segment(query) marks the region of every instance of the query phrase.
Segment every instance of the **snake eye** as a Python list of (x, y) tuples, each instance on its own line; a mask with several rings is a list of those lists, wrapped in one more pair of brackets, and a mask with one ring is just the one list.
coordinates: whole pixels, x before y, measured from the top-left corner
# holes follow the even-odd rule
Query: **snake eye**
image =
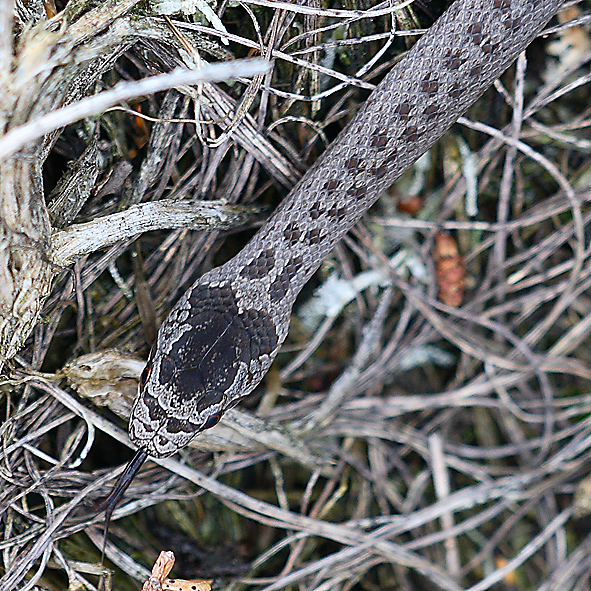
[(152, 365), (150, 361), (149, 363), (147, 363), (142, 372), (140, 377), (139, 384), (142, 390), (145, 386), (149, 377), (151, 371)]
[(204, 424), (203, 427), (204, 429), (208, 429), (213, 427), (220, 421), (221, 417), (221, 413), (216, 413), (208, 418)]

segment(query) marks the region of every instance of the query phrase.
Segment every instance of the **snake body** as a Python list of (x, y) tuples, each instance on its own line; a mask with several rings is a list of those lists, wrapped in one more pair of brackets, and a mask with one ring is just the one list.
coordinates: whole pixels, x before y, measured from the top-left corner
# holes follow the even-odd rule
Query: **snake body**
[(334, 246), (393, 181), (412, 165), (458, 118), (514, 60), (556, 12), (563, 0), (457, 0), (376, 88), (358, 114), (285, 199), (263, 227), (235, 258), (203, 275), (178, 301), (161, 328), (140, 382), (129, 425), (130, 437), (145, 454), (164, 458), (186, 445), (199, 432), (214, 425), (226, 410), (248, 395), (264, 377), (286, 336), (295, 297)]

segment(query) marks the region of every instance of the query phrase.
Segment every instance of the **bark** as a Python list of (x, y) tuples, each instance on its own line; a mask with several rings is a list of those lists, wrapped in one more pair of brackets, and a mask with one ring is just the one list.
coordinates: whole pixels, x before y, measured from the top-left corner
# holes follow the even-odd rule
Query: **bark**
[(16, 354), (38, 321), (42, 303), (49, 293), (54, 267), (47, 258), (51, 228), (47, 211), (44, 203), (40, 160), (30, 159), (21, 155), (0, 164), (0, 353), (3, 359), (9, 359)]
[[(116, 216), (103, 218), (91, 228), (92, 245), (67, 244), (84, 234), (84, 227), (52, 228), (44, 193), (42, 167), (60, 131), (59, 126), (99, 112), (112, 105), (97, 106), (80, 114), (77, 101), (91, 92), (103, 73), (111, 69), (119, 56), (133, 45), (138, 38), (147, 34), (146, 23), (129, 14), (140, 0), (108, 0), (89, 10), (85, 0), (68, 3), (65, 11), (48, 22), (41, 13), (30, 14), (17, 2), (14, 34), (19, 40), (14, 44), (0, 39), (0, 144), (5, 148), (0, 157), (0, 368), (17, 353), (39, 320), (44, 301), (50, 291), (53, 277), (79, 256), (107, 246), (117, 239), (129, 239), (132, 231), (140, 233), (149, 229), (172, 227), (146, 219), (146, 224), (125, 225)], [(247, 67), (259, 74), (267, 71), (270, 65), (257, 60), (215, 65), (196, 72), (176, 72), (138, 82), (136, 91), (128, 84), (119, 85), (110, 92), (114, 103), (149, 92), (153, 92), (183, 84), (227, 79), (248, 73)], [(247, 217), (245, 208), (231, 208), (222, 204), (221, 209), (210, 208), (210, 214), (198, 216), (201, 227), (215, 228), (241, 225)], [(0, 31), (7, 30), (11, 21), (3, 5), (0, 9)], [(48, 123), (49, 115), (61, 117), (53, 127)], [(62, 115), (77, 110), (70, 120), (62, 122)], [(97, 239), (96, 233), (105, 230), (105, 240)], [(192, 227), (185, 213), (183, 227)], [(117, 228), (128, 231), (114, 238)], [(65, 211), (67, 222), (72, 222), (77, 212), (68, 218)], [(60, 203), (60, 196), (53, 194), (54, 201)], [(106, 92), (94, 98), (104, 100)], [(85, 197), (90, 188), (83, 186)], [(70, 110), (56, 111), (70, 105)], [(69, 184), (63, 182), (64, 192)], [(64, 226), (56, 219), (56, 226)], [(59, 258), (67, 250), (68, 256)]]

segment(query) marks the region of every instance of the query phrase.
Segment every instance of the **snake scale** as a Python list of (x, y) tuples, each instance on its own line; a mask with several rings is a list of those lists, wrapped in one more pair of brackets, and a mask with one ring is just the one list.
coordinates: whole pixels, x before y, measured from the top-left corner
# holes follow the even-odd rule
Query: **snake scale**
[(162, 325), (140, 380), (139, 392), (130, 417), (129, 434), (140, 449), (126, 471), (131, 478), (147, 456), (166, 457), (183, 447), (199, 432), (216, 424), (224, 412), (250, 393), (265, 375), (287, 334), (295, 297), (334, 246), (387, 187), (429, 148), (517, 57), (559, 8), (563, 0), (457, 0), (382, 81), (353, 120), (312, 167), (243, 250), (227, 263), (204, 274), (180, 299)]

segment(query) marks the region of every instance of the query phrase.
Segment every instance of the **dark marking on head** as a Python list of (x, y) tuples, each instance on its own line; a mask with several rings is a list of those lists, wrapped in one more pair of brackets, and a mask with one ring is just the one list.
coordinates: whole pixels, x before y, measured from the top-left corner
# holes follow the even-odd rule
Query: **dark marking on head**
[(333, 191), (339, 186), (339, 182), (336, 180), (330, 180), (325, 183), (323, 187), (323, 190), (329, 191)]
[(220, 403), (223, 397), (222, 393), (218, 391), (206, 391), (203, 395), (199, 396), (197, 407), (198, 412), (201, 412), (205, 409), (209, 407)]
[(175, 364), (173, 360), (169, 356), (163, 355), (160, 360), (159, 373), (158, 378), (161, 383), (168, 383), (172, 378), (174, 374), (175, 370)]
[(259, 254), (254, 260), (243, 268), (240, 274), (244, 277), (249, 277), (255, 279), (260, 279), (268, 275), (275, 265), (274, 250), (268, 249)]
[(150, 420), (155, 421), (162, 421), (166, 417), (166, 413), (159, 403), (155, 397), (148, 395), (144, 395), (144, 402), (149, 414)]
[(178, 433), (182, 432), (187, 433), (195, 432), (199, 426), (188, 421), (180, 419), (173, 417), (169, 417), (166, 421), (166, 427), (167, 432), (172, 433)]
[[(231, 386), (235, 385), (237, 373), (241, 366), (248, 368), (252, 360), (262, 354), (268, 354), (275, 349), (277, 342), (275, 327), (269, 315), (264, 311), (248, 309), (239, 312), (236, 298), (230, 286), (212, 287), (206, 284), (197, 286), (192, 292), (189, 300), (192, 307), (192, 315), (186, 320), (191, 326), (174, 343), (169, 354), (174, 363), (169, 363), (166, 356), (161, 356), (158, 382), (173, 385), (167, 403), (171, 409), (179, 408), (179, 413), (172, 413), (172, 418), (178, 419), (182, 414), (182, 407), (187, 404), (195, 405), (198, 412), (220, 403)], [(192, 433), (203, 427), (179, 420), (170, 426), (175, 430)], [(144, 391), (143, 396), (149, 411), (151, 407), (149, 401), (151, 397)], [(159, 415), (155, 420), (163, 421), (171, 418)], [(159, 414), (159, 410), (155, 408), (154, 413)]]
[(177, 361), (174, 376), (171, 381), (175, 382), (175, 398), (170, 397), (170, 402), (174, 407), (187, 403), (197, 394), (202, 397), (213, 393), (219, 395), (231, 387), (236, 376), (240, 362), (249, 363), (249, 335), (245, 333), (243, 326), (232, 320), (232, 317), (214, 310), (203, 310), (190, 318), (192, 329), (184, 333), (174, 345), (172, 354)]

